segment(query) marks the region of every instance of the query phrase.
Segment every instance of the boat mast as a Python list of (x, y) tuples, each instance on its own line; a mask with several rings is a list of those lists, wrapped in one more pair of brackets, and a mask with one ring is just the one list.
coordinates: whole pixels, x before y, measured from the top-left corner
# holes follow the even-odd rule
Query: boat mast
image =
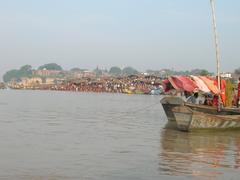
[[(217, 68), (217, 79), (218, 89), (220, 94), (221, 89), (220, 84), (220, 54), (219, 43), (218, 39), (217, 26), (216, 22), (215, 7), (215, 0), (210, 0), (212, 10), (213, 26), (214, 33), (215, 45), (216, 54)], [(221, 98), (219, 93), (218, 97), (219, 97), (218, 100), (218, 109), (220, 112), (221, 102)]]

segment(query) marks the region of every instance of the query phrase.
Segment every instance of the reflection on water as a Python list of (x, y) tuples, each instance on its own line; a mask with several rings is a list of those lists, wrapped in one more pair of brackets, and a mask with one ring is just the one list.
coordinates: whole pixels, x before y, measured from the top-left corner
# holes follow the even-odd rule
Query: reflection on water
[[(240, 168), (240, 133), (236, 131), (228, 132), (221, 132), (217, 131), (213, 132), (202, 131), (189, 133), (181, 132), (171, 129), (166, 129), (161, 132), (161, 145), (159, 157), (160, 157), (159, 165), (159, 169), (162, 174), (174, 176), (178, 176), (203, 177), (207, 178), (216, 179), (226, 177), (231, 178), (232, 175), (237, 174)], [(232, 174), (227, 174), (228, 170), (232, 170)]]

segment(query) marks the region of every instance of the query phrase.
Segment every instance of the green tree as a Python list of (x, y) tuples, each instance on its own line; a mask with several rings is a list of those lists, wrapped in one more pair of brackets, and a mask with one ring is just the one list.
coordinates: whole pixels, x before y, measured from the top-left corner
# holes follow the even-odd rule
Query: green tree
[(234, 73), (238, 75), (240, 75), (240, 68), (236, 68), (238, 69), (235, 69)]
[(202, 69), (199, 75), (204, 76), (210, 75), (210, 74), (207, 70), (203, 69), (203, 71)]
[(122, 70), (122, 74), (127, 75), (134, 75), (138, 74), (138, 71), (135, 69), (131, 67), (126, 67)]
[(109, 75), (110, 74), (114, 76), (120, 76), (122, 72), (122, 71), (119, 67), (115, 66), (113, 67), (111, 67), (109, 71)]
[(75, 67), (77, 68), (73, 68), (69, 71), (74, 72), (80, 72), (81, 70), (82, 69)]
[(32, 75), (32, 66), (30, 65), (25, 65), (20, 68), (18, 73), (19, 77), (31, 77)]
[(18, 79), (17, 80), (23, 77), (31, 77), (32, 75), (32, 66), (28, 65), (26, 65), (22, 66), (19, 70), (14, 69), (6, 72), (3, 76), (3, 78), (4, 82), (8, 82), (14, 79)]
[(45, 64), (39, 67), (38, 70), (44, 70), (42, 69), (51, 70), (55, 70), (62, 71), (63, 70), (61, 66), (55, 63), (48, 63), (50, 64)]
[(213, 74), (211, 73), (205, 69), (194, 69), (190, 71), (189, 74), (190, 75), (196, 75), (205, 76)]
[(88, 70), (86, 69), (82, 69), (75, 67), (77, 68), (73, 68), (69, 71), (74, 72), (82, 72)]
[(23, 71), (27, 71), (25, 72), (29, 71), (28, 72), (32, 71), (32, 66), (30, 65), (25, 65), (23, 66), (18, 70)]
[(10, 70), (6, 72), (3, 76), (3, 79), (5, 83), (11, 81), (12, 79), (16, 79), (18, 75), (18, 70), (14, 69), (15, 70)]

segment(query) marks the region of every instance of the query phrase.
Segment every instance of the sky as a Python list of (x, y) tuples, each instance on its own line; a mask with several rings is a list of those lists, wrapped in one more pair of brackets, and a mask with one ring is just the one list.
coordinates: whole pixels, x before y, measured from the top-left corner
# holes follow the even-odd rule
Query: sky
[[(122, 68), (127, 66), (131, 66), (141, 71), (149, 69), (158, 70), (163, 68), (167, 68), (177, 70), (189, 70), (197, 68), (202, 68), (214, 72), (216, 68), (215, 54), (211, 14), (211, 9), (209, 0), (194, 1), (192, 0), (43, 0), (39, 1), (33, 0), (0, 0), (0, 77), (9, 69), (18, 69), (21, 65), (29, 64), (36, 68), (42, 64), (54, 62), (59, 64), (65, 69), (69, 69), (75, 67), (93, 69), (97, 67), (107, 69), (113, 66), (118, 66)], [(220, 42), (221, 56), (221, 71), (232, 71), (240, 66), (239, 56), (240, 58), (240, 0), (234, 0), (230, 1), (222, 0), (216, 0), (216, 9), (218, 30)]]

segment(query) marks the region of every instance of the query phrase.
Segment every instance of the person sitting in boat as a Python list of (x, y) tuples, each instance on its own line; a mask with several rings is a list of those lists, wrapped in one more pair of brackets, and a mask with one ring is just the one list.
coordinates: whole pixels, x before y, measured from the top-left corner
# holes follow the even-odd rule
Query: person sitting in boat
[(206, 93), (205, 96), (204, 105), (213, 106), (213, 95), (210, 93)]
[(191, 93), (186, 91), (184, 91), (182, 95), (182, 97), (183, 101), (187, 102), (187, 99), (191, 97)]
[(187, 98), (186, 102), (189, 103), (195, 104), (199, 104), (198, 99), (198, 92), (195, 92), (194, 94)]

